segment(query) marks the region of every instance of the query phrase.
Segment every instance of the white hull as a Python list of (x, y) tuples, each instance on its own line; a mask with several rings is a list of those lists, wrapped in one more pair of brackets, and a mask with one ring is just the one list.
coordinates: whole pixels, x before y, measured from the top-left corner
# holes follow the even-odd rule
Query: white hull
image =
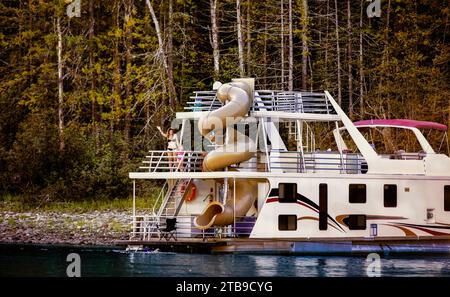
[[(377, 250), (380, 245), (376, 244), (370, 248), (370, 241), (392, 242), (410, 240), (432, 248), (436, 239), (448, 249), (450, 234), (450, 158), (433, 148), (419, 129), (448, 130), (443, 124), (406, 120), (371, 120), (353, 123), (327, 91), (322, 93), (271, 91), (254, 91), (254, 80), (240, 79), (231, 84), (224, 84), (218, 91), (196, 92), (188, 112), (176, 113), (182, 124), (180, 139), (194, 150), (183, 151), (174, 166), (172, 157), (165, 151), (150, 151), (140, 171), (128, 174), (133, 180), (152, 179), (168, 179), (167, 191), (162, 191), (159, 200), (161, 207), (151, 215), (143, 214), (139, 223), (134, 208), (134, 234), (148, 240), (166, 234), (158, 226), (166, 220), (178, 220), (178, 226), (171, 231), (186, 237), (188, 242), (207, 240), (226, 240), (227, 244), (233, 242), (231, 250), (251, 251), (252, 247), (277, 251), (277, 246), (283, 246), (282, 251), (298, 252), (315, 251), (317, 242), (319, 249), (343, 249), (351, 252), (360, 249), (353, 241), (364, 241), (361, 248)], [(414, 151), (405, 146), (388, 152), (387, 145), (368, 139), (357, 127), (381, 129), (401, 129), (414, 135), (420, 147)], [(199, 139), (213, 148), (191, 146), (191, 139)], [(414, 246), (407, 242), (405, 250)], [(323, 126), (310, 127), (317, 122)], [(216, 137), (225, 131), (225, 137)], [(193, 135), (184, 132), (194, 130)], [(207, 136), (214, 131), (214, 137)]]
[[(377, 224), (377, 237), (395, 237), (450, 236), (450, 217), (449, 212), (444, 211), (444, 186), (450, 184), (450, 179), (446, 177), (415, 177), (411, 179), (404, 176), (393, 176), (389, 178), (385, 176), (357, 176), (339, 176), (339, 178), (328, 178), (300, 175), (296, 177), (271, 178), (269, 182), (272, 189), (277, 188), (279, 183), (296, 183), (299, 194), (308, 200), (294, 203), (279, 203), (277, 195), (268, 195), (259, 214), (250, 238), (352, 238), (371, 237), (370, 224)], [(319, 230), (319, 184), (328, 184), (328, 230)], [(366, 230), (350, 230), (342, 221), (342, 216), (349, 214), (363, 214), (367, 216)], [(367, 203), (349, 203), (349, 184), (367, 184)], [(386, 184), (397, 184), (397, 207), (384, 207), (383, 189)], [(287, 231), (279, 231), (278, 226), (278, 215), (292, 215), (298, 217), (297, 230)], [(427, 220), (427, 209), (434, 209), (434, 220)]]

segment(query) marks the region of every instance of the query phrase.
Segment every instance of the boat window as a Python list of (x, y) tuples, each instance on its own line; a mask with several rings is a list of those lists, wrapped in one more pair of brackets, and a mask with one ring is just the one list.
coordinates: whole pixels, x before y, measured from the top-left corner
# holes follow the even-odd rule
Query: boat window
[(364, 184), (350, 184), (349, 187), (349, 202), (352, 203), (366, 203), (366, 185)]
[(446, 211), (450, 211), (450, 185), (446, 185), (444, 188), (444, 210)]
[(328, 215), (327, 211), (328, 207), (328, 193), (327, 184), (320, 184), (319, 187), (319, 230), (327, 230), (328, 222)]
[(377, 153), (378, 154), (391, 159), (414, 160), (423, 159), (423, 154), (422, 148), (416, 136), (412, 130), (393, 127), (362, 127), (358, 129), (372, 146)]
[(397, 185), (390, 184), (388, 185), (384, 185), (384, 207), (397, 207)]
[(278, 218), (278, 227), (279, 231), (293, 231), (297, 230), (297, 216), (295, 215), (279, 215)]
[(348, 218), (347, 224), (350, 230), (366, 230), (366, 215), (349, 215)]
[(296, 201), (297, 188), (297, 184), (295, 183), (280, 183), (279, 186), (279, 202), (282, 203), (295, 203)]

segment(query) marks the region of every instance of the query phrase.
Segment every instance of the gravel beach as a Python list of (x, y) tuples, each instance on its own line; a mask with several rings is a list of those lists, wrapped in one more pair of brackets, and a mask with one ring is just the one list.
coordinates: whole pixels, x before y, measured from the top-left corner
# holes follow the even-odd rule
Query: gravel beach
[(67, 213), (46, 211), (20, 212), (16, 212), (0, 210), (0, 243), (28, 243), (51, 244), (95, 245), (109, 245), (114, 244), (114, 241), (128, 239), (131, 228), (131, 215), (129, 211), (95, 211), (83, 213)]

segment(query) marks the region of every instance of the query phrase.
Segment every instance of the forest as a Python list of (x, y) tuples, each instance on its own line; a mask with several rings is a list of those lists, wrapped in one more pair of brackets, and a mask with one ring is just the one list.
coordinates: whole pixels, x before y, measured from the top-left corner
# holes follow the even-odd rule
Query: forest
[[(209, 90), (215, 80), (226, 82), (235, 77), (255, 77), (257, 89), (310, 90), (328, 90), (353, 120), (377, 118), (408, 118), (450, 124), (450, 2), (438, 0), (381, 0), (379, 16), (368, 17), (367, 6), (372, 2), (363, 0), (92, 0), (1, 0), (0, 5), (0, 195), (20, 195), (31, 201), (45, 198), (52, 201), (129, 197), (131, 189), (128, 172), (134, 170), (147, 150), (164, 148), (164, 141), (155, 126), (166, 127), (195, 90)], [(68, 17), (67, 6), (80, 3), (79, 16)]]

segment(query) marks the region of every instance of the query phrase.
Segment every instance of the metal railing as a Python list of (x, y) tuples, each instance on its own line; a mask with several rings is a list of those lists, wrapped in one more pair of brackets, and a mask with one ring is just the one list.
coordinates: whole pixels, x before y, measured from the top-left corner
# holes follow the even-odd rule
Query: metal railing
[(272, 171), (305, 173), (334, 172), (338, 172), (342, 174), (363, 174), (367, 172), (367, 164), (361, 154), (351, 153), (341, 154), (337, 152), (272, 152), (269, 157), (270, 161), (270, 167)]
[(324, 93), (297, 92), (293, 91), (289, 92), (273, 91), (258, 91), (256, 92), (252, 111), (259, 111), (263, 110), (270, 111), (280, 111), (298, 113), (304, 113), (335, 114), (334, 110), (326, 97)]
[[(196, 229), (194, 222), (195, 216), (191, 215), (177, 216), (176, 229), (172, 231), (177, 238), (199, 238), (203, 239), (212, 238), (226, 238), (247, 237), (250, 235), (256, 221), (256, 217), (237, 217), (235, 223), (228, 226), (220, 227), (214, 227), (204, 230)], [(151, 215), (140, 215), (133, 218), (133, 224), (131, 238), (137, 240), (145, 240), (161, 238), (166, 232), (164, 231), (166, 219), (171, 217)]]
[(202, 163), (205, 152), (197, 151), (158, 151), (149, 151), (149, 153), (146, 157), (142, 162), (145, 166), (140, 166), (139, 169), (148, 171), (149, 172), (197, 172), (202, 171)]
[(167, 198), (167, 194), (169, 190), (169, 183), (167, 179), (166, 181), (162, 187), (154, 204), (152, 210), (152, 214), (155, 214), (160, 211), (157, 211), (157, 209), (160, 209), (162, 203), (164, 203), (163, 199)]
[(285, 152), (281, 151), (272, 151), (267, 158), (266, 153), (262, 152), (257, 153), (251, 160), (237, 164), (231, 165), (232, 168), (240, 169), (238, 171), (265, 172), (307, 173), (331, 172), (337, 172), (343, 174), (363, 174), (367, 172), (367, 164), (361, 154), (351, 153), (341, 154), (338, 152), (311, 152), (289, 151)]
[[(255, 92), (253, 104), (250, 111), (276, 111), (300, 113), (331, 114), (336, 114), (333, 107), (324, 93), (320, 93), (291, 91), (259, 90)], [(188, 101), (187, 106), (183, 108), (190, 111), (209, 111), (217, 109), (224, 105), (216, 99), (216, 91), (197, 91), (189, 98), (194, 101)]]
[(216, 91), (195, 91), (193, 96), (190, 96), (190, 99), (194, 101), (189, 101), (188, 100), (187, 105), (184, 109), (195, 112), (208, 111), (216, 109), (221, 107), (222, 105), (221, 101), (216, 100)]
[[(267, 153), (261, 152), (255, 153), (255, 156), (247, 161), (231, 165), (232, 168), (240, 169), (238, 171), (259, 172), (291, 172), (303, 173), (338, 172), (344, 174), (363, 174), (367, 172), (367, 163), (361, 154), (353, 153), (325, 152), (278, 151), (271, 151)], [(150, 156), (144, 162), (149, 166), (141, 166), (140, 169), (144, 169), (150, 172), (201, 172), (203, 159), (206, 152), (183, 152), (176, 161), (170, 161), (166, 151), (152, 151)]]
[(170, 216), (172, 217), (177, 216), (182, 206), (185, 201), (186, 192), (190, 185), (191, 179), (179, 179), (175, 180), (170, 188), (166, 193), (166, 196), (158, 211), (157, 216)]

